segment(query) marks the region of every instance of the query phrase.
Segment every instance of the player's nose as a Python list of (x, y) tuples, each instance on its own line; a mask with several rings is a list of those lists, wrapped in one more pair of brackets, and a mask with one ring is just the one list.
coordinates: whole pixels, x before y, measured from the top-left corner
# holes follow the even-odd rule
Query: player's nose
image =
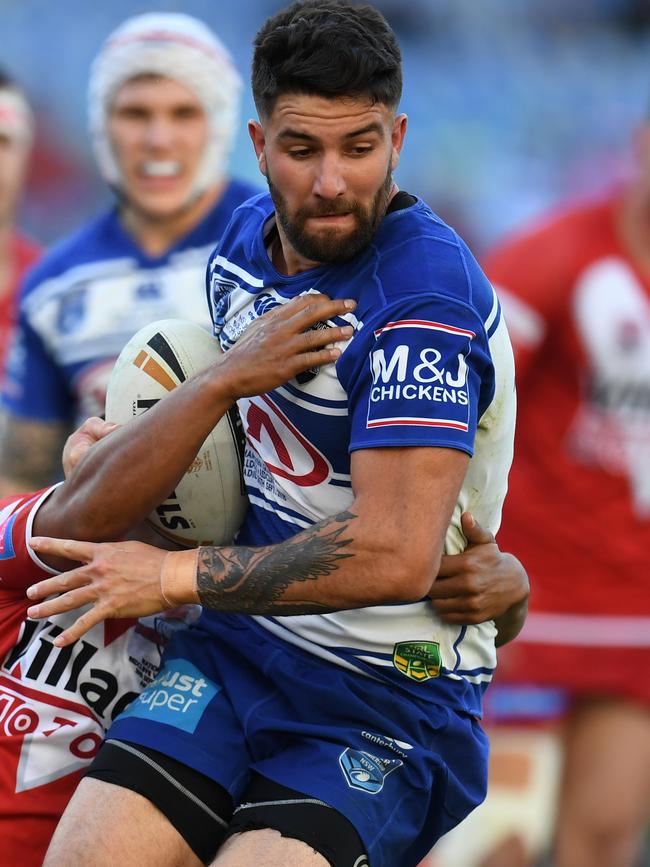
[(346, 184), (342, 168), (341, 162), (338, 155), (329, 155), (325, 154), (319, 162), (317, 168), (313, 186), (313, 193), (320, 198), (331, 199), (344, 195), (346, 191)]
[(160, 117), (152, 117), (146, 125), (145, 137), (147, 145), (154, 149), (163, 149), (172, 145), (173, 135), (173, 126), (167, 119)]

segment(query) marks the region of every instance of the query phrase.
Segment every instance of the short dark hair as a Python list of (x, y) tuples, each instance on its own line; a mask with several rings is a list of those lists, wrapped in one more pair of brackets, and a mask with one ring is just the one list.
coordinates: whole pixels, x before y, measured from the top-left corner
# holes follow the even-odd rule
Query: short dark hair
[(352, 4), (343, 0), (299, 0), (267, 20), (255, 37), (252, 70), (252, 92), (260, 117), (271, 115), (278, 96), (284, 93), (301, 93), (329, 98), (367, 96), (373, 104), (380, 103), (396, 109), (400, 99), (402, 87), (401, 54), (395, 35), (382, 15), (373, 6)]

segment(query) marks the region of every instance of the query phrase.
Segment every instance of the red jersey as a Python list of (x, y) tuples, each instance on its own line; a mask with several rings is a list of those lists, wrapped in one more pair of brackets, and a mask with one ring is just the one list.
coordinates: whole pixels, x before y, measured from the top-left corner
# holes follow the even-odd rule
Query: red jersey
[(21, 282), (25, 273), (36, 261), (40, 256), (42, 248), (26, 236), (16, 231), (10, 241), (9, 252), (10, 261), (12, 266), (7, 290), (0, 298), (0, 371), (4, 366), (4, 361), (16, 319), (16, 307), (17, 297)]
[(485, 268), (501, 298), (516, 355), (519, 409), (514, 459), (499, 541), (521, 559), (531, 576), (530, 616), (517, 643), (503, 655), (505, 673), (510, 680), (563, 685), (580, 689), (635, 693), (650, 697), (650, 325), (650, 283), (622, 246), (616, 227), (616, 199), (569, 210), (507, 243), (486, 258)]
[(97, 752), (107, 726), (157, 673), (164, 639), (182, 622), (156, 617), (133, 620), (114, 620), (99, 624), (71, 646), (57, 649), (51, 640), (75, 620), (79, 612), (58, 615), (42, 621), (26, 620), (27, 600), (24, 589), (54, 572), (38, 560), (27, 544), (36, 510), (53, 489), (33, 495), (16, 496), (0, 501), (0, 838), (2, 842), (2, 863), (33, 867), (41, 866), (50, 838), (84, 768)]

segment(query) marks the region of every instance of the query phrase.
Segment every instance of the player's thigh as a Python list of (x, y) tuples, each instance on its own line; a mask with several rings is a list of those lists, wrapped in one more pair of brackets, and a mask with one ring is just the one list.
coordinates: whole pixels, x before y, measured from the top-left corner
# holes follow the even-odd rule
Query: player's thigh
[(560, 795), (561, 803), (558, 813), (558, 828), (591, 831), (598, 835), (640, 832), (647, 818), (650, 801), (650, 709), (625, 700), (603, 699), (585, 702), (576, 708), (567, 730), (564, 777)]
[(238, 834), (228, 839), (222, 847), (213, 863), (214, 867), (249, 867), (253, 864), (257, 867), (328, 867), (329, 862), (320, 854), (303, 841), (282, 836), (277, 830), (263, 829)]
[(178, 832), (148, 799), (130, 790), (91, 778), (85, 778), (80, 783), (66, 809), (54, 835), (44, 862), (44, 867), (113, 867), (118, 864), (122, 867), (198, 867), (201, 863)]

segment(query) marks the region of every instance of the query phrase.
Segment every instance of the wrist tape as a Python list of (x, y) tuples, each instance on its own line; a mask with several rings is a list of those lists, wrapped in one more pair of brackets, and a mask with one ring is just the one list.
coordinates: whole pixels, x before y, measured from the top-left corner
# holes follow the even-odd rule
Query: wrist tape
[(197, 588), (197, 576), (199, 548), (190, 550), (169, 552), (163, 561), (160, 577), (161, 595), (166, 604), (171, 608), (190, 603), (199, 603)]

